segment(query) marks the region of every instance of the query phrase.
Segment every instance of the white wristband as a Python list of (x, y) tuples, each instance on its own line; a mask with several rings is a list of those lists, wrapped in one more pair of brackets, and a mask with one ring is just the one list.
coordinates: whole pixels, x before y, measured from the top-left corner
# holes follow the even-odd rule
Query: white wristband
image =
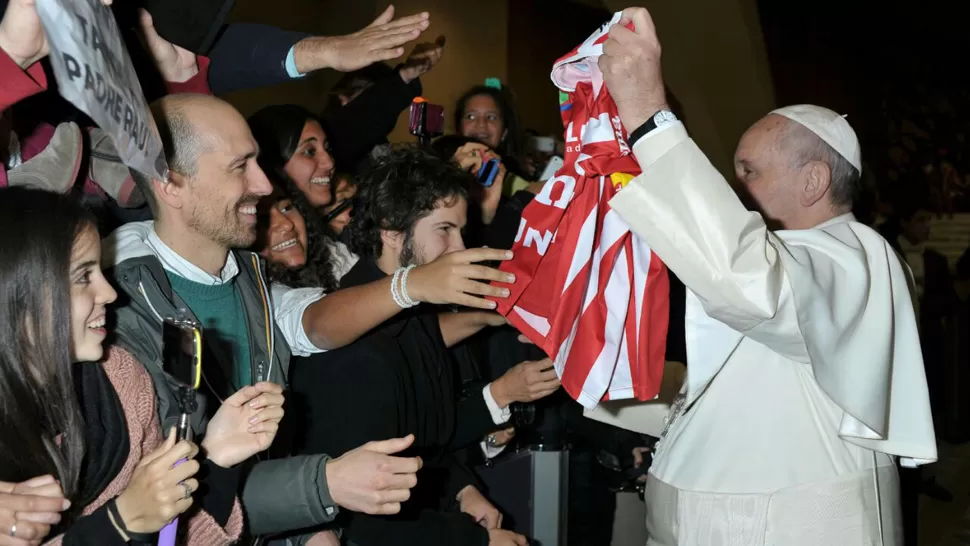
[(409, 307), (413, 307), (418, 305), (418, 302), (414, 301), (409, 295), (407, 288), (407, 284), (410, 271), (416, 266), (410, 265), (404, 269), (401, 280), (401, 296), (405, 304)]
[(399, 294), (398, 284), (403, 270), (398, 268), (393, 275), (391, 282), (391, 294), (394, 301), (400, 308), (404, 309), (406, 306), (404, 302), (401, 298)]
[(397, 305), (402, 309), (410, 308), (418, 305), (407, 294), (407, 277), (409, 270), (414, 266), (407, 268), (400, 268), (396, 270), (392, 278), (391, 293), (392, 297)]

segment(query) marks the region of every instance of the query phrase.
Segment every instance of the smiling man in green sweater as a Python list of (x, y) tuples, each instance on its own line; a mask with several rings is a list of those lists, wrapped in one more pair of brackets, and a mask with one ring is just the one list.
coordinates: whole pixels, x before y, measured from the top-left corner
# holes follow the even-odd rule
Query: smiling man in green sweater
[[(243, 117), (227, 103), (207, 95), (171, 95), (153, 106), (171, 170), (169, 181), (136, 179), (155, 213), (156, 221), (126, 224), (105, 241), (105, 260), (119, 290), (128, 296), (117, 312), (117, 343), (128, 350), (152, 373), (162, 425), (168, 427), (178, 419), (174, 382), (162, 369), (161, 319), (183, 311), (204, 324), (203, 386), (198, 395), (200, 409), (191, 418), (196, 436), (204, 435), (210, 409), (240, 386), (264, 380), (286, 385), (290, 357), (289, 334), (306, 335), (301, 326), (277, 321), (262, 260), (253, 253), (231, 249), (249, 247), (256, 239), (256, 203), (272, 189), (256, 162), (257, 147)], [(333, 520), (339, 505), (355, 511), (378, 514), (395, 513), (415, 482), (420, 459), (390, 456), (410, 445), (412, 438), (369, 443), (334, 461), (325, 455), (290, 457), (290, 446), (272, 446), (283, 458), (253, 463), (241, 493), (250, 535), (273, 535), (314, 527)], [(300, 332), (283, 332), (282, 327), (300, 328)]]

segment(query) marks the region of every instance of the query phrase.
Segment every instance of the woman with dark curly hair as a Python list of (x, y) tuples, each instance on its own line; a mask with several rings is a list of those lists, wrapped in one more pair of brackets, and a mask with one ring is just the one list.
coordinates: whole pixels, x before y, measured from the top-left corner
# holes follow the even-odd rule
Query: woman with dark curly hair
[[(260, 150), (258, 163), (267, 176), (290, 197), (292, 205), (307, 222), (314, 254), (310, 261), (313, 267), (304, 268), (294, 275), (304, 279), (304, 283), (322, 288), (329, 293), (337, 288), (339, 278), (356, 262), (355, 258), (321, 219), (323, 209), (333, 202), (332, 178), (334, 173), (334, 163), (329, 151), (327, 137), (317, 117), (303, 107), (296, 105), (276, 105), (263, 108), (247, 120)], [(337, 254), (342, 268), (333, 267), (339, 261), (332, 257)], [(298, 282), (293, 276), (288, 282)]]

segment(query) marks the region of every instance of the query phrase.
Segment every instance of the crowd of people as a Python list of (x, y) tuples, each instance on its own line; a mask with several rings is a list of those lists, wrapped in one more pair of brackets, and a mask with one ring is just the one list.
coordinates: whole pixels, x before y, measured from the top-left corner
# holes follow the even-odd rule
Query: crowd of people
[[(396, 67), (386, 65), (430, 27), (429, 13), (396, 18), (392, 7), (359, 33), (338, 37), (307, 36), (260, 25), (226, 25), (205, 56), (162, 37), (148, 12), (141, 12), (129, 44), (149, 98), (169, 170), (162, 180), (125, 167), (108, 136), (56, 96), (46, 74), (47, 39), (33, 0), (8, 0), (0, 27), (0, 157), (0, 321), (11, 334), (0, 343), (0, 545), (156, 543), (159, 531), (178, 517), (179, 543), (212, 545), (265, 540), (272, 544), (323, 546), (438, 545), (525, 546), (529, 539), (510, 530), (475, 470), (518, 443), (570, 447), (570, 544), (610, 544), (614, 495), (603, 469), (641, 466), (651, 545), (772, 544), (899, 544), (897, 459), (911, 466), (934, 460), (936, 453), (906, 268), (884, 239), (852, 218), (862, 166), (858, 141), (844, 118), (810, 105), (779, 109), (754, 125), (740, 143), (735, 163), (752, 215), (688, 137), (665, 95), (657, 38), (646, 10), (629, 10), (607, 39), (599, 65), (644, 174), (628, 185), (612, 207), (687, 286), (687, 316), (707, 320), (703, 351), (686, 339), (668, 339), (668, 356), (689, 353), (687, 386), (675, 402), (651, 466), (643, 461), (649, 437), (599, 423), (563, 394), (552, 361), (493, 310), (517, 279), (498, 266), (510, 259), (524, 209), (544, 187), (541, 175), (556, 146), (521, 130), (509, 91), (494, 83), (472, 86), (453, 107), (455, 132), (426, 146), (390, 145), (387, 139), (400, 113), (422, 94), (421, 77), (445, 55), (444, 41), (420, 44)], [(318, 113), (293, 104), (268, 105), (248, 118), (213, 93), (289, 80), (326, 67), (347, 72)], [(183, 401), (186, 384), (168, 373), (165, 320), (187, 314), (202, 328), (201, 381), (189, 412)], [(495, 183), (482, 186), (475, 177), (492, 158), (499, 162)], [(671, 320), (683, 323), (685, 310), (674, 305)], [(183, 440), (175, 433), (186, 421), (191, 434)]]
[[(396, 19), (391, 8), (360, 33), (334, 38), (303, 36), (264, 26), (250, 26), (249, 48), (290, 43), (261, 65), (242, 65), (229, 46), (242, 44), (240, 25), (228, 25), (205, 58), (161, 37), (147, 11), (139, 16), (133, 59), (148, 58), (167, 87), (151, 104), (169, 169), (164, 181), (127, 169), (109, 137), (49, 91), (44, 59), (49, 48), (33, 1), (8, 1), (0, 29), (5, 127), (2, 202), (10, 228), (3, 244), (6, 322), (15, 332), (3, 346), (0, 540), (5, 544), (154, 542), (154, 534), (181, 513), (183, 542), (208, 545), (264, 538), (287, 544), (525, 544), (525, 538), (502, 528), (502, 514), (484, 495), (471, 463), (498, 455), (515, 435), (510, 406), (546, 398), (560, 387), (549, 360), (510, 330), (490, 299), (508, 296), (490, 281), (515, 282), (493, 266), (510, 258), (518, 214), (538, 188), (512, 175), (513, 155), (503, 161), (496, 183), (487, 189), (468, 184), (485, 161), (518, 151), (518, 129), (506, 92), (477, 86), (459, 103), (457, 140), (424, 150), (387, 144), (397, 116), (421, 93), (420, 76), (440, 60), (444, 44), (420, 44), (398, 68), (384, 65), (429, 26), (428, 13)], [(349, 72), (319, 115), (296, 105), (271, 105), (247, 119), (211, 91), (238, 88), (240, 69), (259, 75), (246, 85), (262, 85), (327, 67)], [(203, 331), (202, 380), (190, 418), (191, 440), (174, 437), (184, 409), (180, 382), (169, 373), (162, 333), (164, 319), (188, 313)], [(464, 356), (476, 371), (490, 337), (497, 334), (510, 346), (485, 373), (462, 374), (452, 360)], [(70, 114), (52, 120), (53, 105)]]

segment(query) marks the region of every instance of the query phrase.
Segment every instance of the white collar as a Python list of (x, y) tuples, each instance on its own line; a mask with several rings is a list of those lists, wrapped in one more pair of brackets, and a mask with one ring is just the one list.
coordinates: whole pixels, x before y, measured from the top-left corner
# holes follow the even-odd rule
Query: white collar
[(145, 244), (151, 248), (165, 270), (193, 282), (210, 286), (228, 283), (238, 275), (239, 271), (238, 265), (232, 252), (228, 252), (226, 262), (218, 276), (208, 273), (179, 255), (161, 240), (158, 236), (153, 225)]
[(857, 221), (853, 213), (849, 212), (832, 218), (815, 226), (815, 229), (827, 227), (841, 223), (850, 222), (855, 222)]

